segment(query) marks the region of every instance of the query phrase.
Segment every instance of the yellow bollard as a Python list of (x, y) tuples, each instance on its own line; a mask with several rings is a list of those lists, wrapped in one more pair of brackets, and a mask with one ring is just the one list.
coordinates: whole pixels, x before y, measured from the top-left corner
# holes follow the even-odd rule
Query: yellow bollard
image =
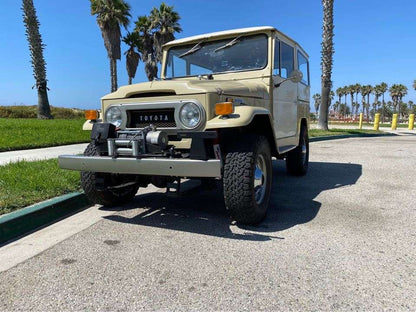
[(378, 131), (379, 130), (380, 114), (381, 113), (376, 113), (375, 116), (374, 124), (374, 128), (373, 129)]
[(414, 124), (415, 114), (410, 114), (409, 117), (409, 123), (408, 128), (409, 130), (413, 130), (414, 128)]
[(360, 113), (359, 120), (359, 129), (362, 129), (363, 113)]
[(393, 114), (392, 123), (391, 130), (396, 130), (397, 128), (397, 124), (398, 114), (396, 113), (397, 114)]

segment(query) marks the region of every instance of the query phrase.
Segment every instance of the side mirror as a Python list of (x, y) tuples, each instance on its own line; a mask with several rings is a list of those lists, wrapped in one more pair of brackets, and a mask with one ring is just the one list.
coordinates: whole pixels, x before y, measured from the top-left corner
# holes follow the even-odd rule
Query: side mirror
[(289, 77), (292, 82), (297, 83), (301, 82), (303, 78), (303, 73), (301, 71), (294, 69), (296, 70), (293, 70), (290, 76), (291, 77)]
[(302, 81), (303, 77), (303, 73), (301, 71), (294, 69), (296, 70), (293, 70), (289, 78), (286, 78), (284, 79), (280, 82), (276, 84), (274, 84), (274, 87), (280, 87), (281, 84), (289, 80), (293, 82), (294, 83), (298, 83)]

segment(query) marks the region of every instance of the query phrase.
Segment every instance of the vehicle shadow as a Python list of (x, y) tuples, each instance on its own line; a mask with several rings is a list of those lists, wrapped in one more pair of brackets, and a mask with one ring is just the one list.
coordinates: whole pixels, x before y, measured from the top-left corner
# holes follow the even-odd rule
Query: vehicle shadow
[[(273, 161), (273, 186), (269, 210), (265, 220), (257, 226), (247, 226), (236, 224), (240, 230), (233, 232), (230, 220), (225, 209), (222, 194), (222, 188), (210, 191), (192, 191), (184, 197), (172, 198), (163, 193), (149, 193), (137, 196), (130, 204), (120, 207), (120, 211), (128, 209), (132, 211), (137, 208), (146, 209), (137, 215), (126, 217), (130, 212), (112, 215), (104, 218), (113, 221), (174, 230), (233, 239), (259, 241), (282, 238), (272, 234), (314, 220), (322, 204), (314, 200), (322, 191), (339, 188), (343, 186), (355, 184), (362, 174), (362, 166), (358, 164), (352, 164), (317, 162), (310, 162), (308, 174), (303, 177), (294, 177), (287, 174), (284, 161)], [(107, 209), (105, 206), (100, 209)]]

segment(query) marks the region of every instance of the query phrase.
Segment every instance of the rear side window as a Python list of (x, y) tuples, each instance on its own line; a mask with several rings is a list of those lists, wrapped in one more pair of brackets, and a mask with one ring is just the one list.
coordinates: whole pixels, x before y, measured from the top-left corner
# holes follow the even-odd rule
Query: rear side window
[(294, 69), (294, 48), (283, 42), (281, 42), (281, 77), (283, 78), (287, 78), (290, 76)]
[(298, 70), (302, 72), (303, 75), (302, 82), (303, 83), (307, 85), (309, 85), (309, 64), (307, 59), (299, 50), (297, 53), (298, 66)]

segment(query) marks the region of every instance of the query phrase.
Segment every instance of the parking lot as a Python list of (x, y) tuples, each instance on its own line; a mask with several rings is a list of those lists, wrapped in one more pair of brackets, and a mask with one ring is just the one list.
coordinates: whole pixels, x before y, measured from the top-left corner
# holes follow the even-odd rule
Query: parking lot
[[(5, 271), (0, 273), (0, 311), (130, 311), (149, 310), (248, 311), (263, 310), (272, 311), (349, 310), (378, 311), (383, 310), (406, 311), (415, 310), (416, 286), (416, 210), (415, 199), (416, 133), (403, 131), (401, 135), (366, 138), (354, 138), (311, 143), (310, 167), (307, 176), (300, 178), (287, 175), (283, 161), (274, 161), (273, 191), (268, 216), (258, 227), (242, 226), (230, 223), (223, 204), (221, 190), (191, 192), (187, 197), (169, 198), (162, 191), (142, 192), (131, 204), (113, 209), (93, 207), (101, 217), (72, 234), (47, 246), (33, 257)], [(25, 244), (29, 249), (34, 235), (0, 249), (2, 256)], [(70, 218), (74, 224), (83, 223), (88, 215), (88, 210)], [(71, 231), (64, 224), (53, 225), (54, 231)], [(53, 236), (48, 227), (41, 231), (45, 237)]]

